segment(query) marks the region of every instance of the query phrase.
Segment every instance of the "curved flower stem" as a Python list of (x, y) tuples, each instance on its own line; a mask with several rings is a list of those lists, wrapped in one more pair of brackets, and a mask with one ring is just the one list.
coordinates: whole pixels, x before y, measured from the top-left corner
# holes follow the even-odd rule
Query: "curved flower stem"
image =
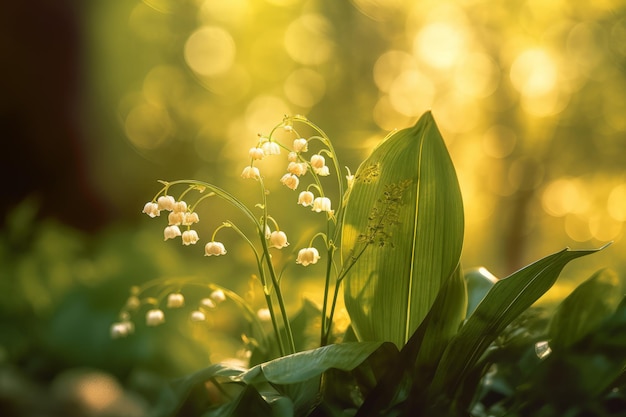
[[(166, 188), (180, 184), (191, 184), (201, 191), (208, 189), (241, 211), (254, 225), (260, 238), (270, 274), (274, 286), (277, 290), (277, 294), (281, 312), (283, 315), (283, 320), (286, 324), (285, 328), (290, 339), (291, 352), (295, 352), (292, 333), (288, 323), (280, 290), (277, 285), (275, 274), (270, 259), (266, 240), (265, 239), (265, 229), (267, 225), (266, 200), (266, 194), (262, 179), (259, 179), (261, 185), (265, 215), (261, 225), (248, 207), (231, 194), (221, 188), (206, 182), (195, 180), (160, 181)], [(240, 229), (236, 229), (240, 235), (244, 237), (249, 244), (254, 250), (260, 277), (269, 311), (272, 319), (272, 323), (282, 357), (285, 353), (285, 349), (274, 312), (273, 305), (262, 261), (254, 246)]]
[[(264, 256), (268, 270), (273, 286), (279, 306), (283, 321), (283, 325), (286, 333), (289, 345), (290, 353), (296, 353), (295, 343), (285, 306), (279, 281), (277, 277), (273, 263), (271, 261), (271, 257), (269, 251), (269, 247), (265, 238), (265, 228), (266, 230), (268, 216), (267, 211), (267, 195), (262, 177), (259, 181), (261, 185), (263, 200), (262, 206), (264, 211), (263, 222), (259, 231), (260, 238), (265, 256)], [(280, 333), (277, 329), (275, 329), (277, 340), (282, 341)], [(270, 307), (270, 313), (272, 313), (272, 309)], [(272, 296), (269, 293), (268, 298)], [(261, 271), (263, 268), (259, 267)]]
[[(284, 344), (280, 335), (278, 324), (271, 297), (271, 293), (267, 285), (267, 280), (265, 276), (262, 260), (256, 248), (246, 235), (236, 226), (232, 222), (224, 223), (224, 227), (231, 227), (245, 240), (252, 249), (257, 263), (257, 268), (259, 272), (260, 280), (263, 287), (263, 291), (268, 309), (270, 313), (270, 316), (274, 332), (277, 336), (278, 345), (281, 356), (285, 354)], [(265, 241), (263, 234), (262, 241)]]

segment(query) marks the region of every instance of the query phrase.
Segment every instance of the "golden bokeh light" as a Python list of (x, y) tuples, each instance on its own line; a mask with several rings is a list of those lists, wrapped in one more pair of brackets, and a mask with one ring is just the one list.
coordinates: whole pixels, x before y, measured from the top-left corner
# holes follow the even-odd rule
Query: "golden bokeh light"
[(416, 117), (432, 107), (436, 91), (435, 86), (429, 78), (421, 73), (417, 70), (405, 70), (398, 75), (391, 83), (389, 90), (389, 101), (394, 110), (403, 115), (411, 117)]
[(164, 13), (170, 13), (175, 10), (176, 3), (175, 5), (176, 0), (142, 0), (144, 4), (153, 9), (159, 12)]
[(328, 61), (331, 57), (334, 51), (333, 34), (333, 30), (331, 22), (321, 14), (313, 13), (308, 13), (297, 18), (286, 28), (284, 39), (284, 45), (287, 52), (292, 59), (299, 64), (308, 65), (319, 65)]
[[(466, 133), (473, 129), (479, 124), (480, 118), (479, 110), (477, 106), (471, 106), (473, 100), (469, 100), (467, 96), (461, 94), (453, 90), (441, 95), (436, 100), (433, 106), (433, 112), (438, 115), (438, 123), (440, 127), (448, 132), (457, 133)], [(449, 136), (448, 141), (454, 138)]]
[(565, 215), (564, 222), (564, 227), (566, 234), (567, 232), (568, 237), (578, 242), (584, 242), (592, 240), (593, 236), (589, 228), (589, 222), (586, 216), (582, 216), (574, 213), (570, 213)]
[(491, 127), (484, 133), (482, 142), (483, 150), (487, 156), (499, 159), (507, 157), (514, 151), (517, 141), (517, 136), (513, 130), (506, 126), (502, 125), (495, 125)]
[(285, 7), (286, 6), (293, 6), (303, 1), (301, 0), (264, 0), (268, 3), (272, 5)]
[(614, 187), (611, 191), (608, 198), (607, 205), (607, 210), (610, 216), (617, 221), (626, 222), (626, 183), (622, 183)]
[(306, 68), (302, 68), (294, 71), (286, 78), (284, 85), (284, 90), (286, 98), (295, 105), (305, 109), (310, 108), (319, 102), (324, 96), (326, 89), (326, 83), (324, 78), (319, 72)]
[(251, 135), (258, 134), (269, 134), (270, 129), (276, 124), (277, 114), (283, 115), (292, 113), (289, 107), (282, 98), (270, 95), (259, 95), (252, 100), (248, 105), (245, 111), (245, 125)]
[(384, 21), (390, 19), (396, 13), (402, 9), (406, 2), (405, 0), (350, 0), (360, 12), (372, 19), (378, 21)]
[(453, 80), (455, 89), (473, 97), (480, 98), (484, 98), (489, 96), (495, 92), (498, 86), (500, 79), (499, 69), (495, 61), (486, 54), (478, 52), (467, 54), (461, 59), (459, 65), (456, 67)]
[(452, 68), (467, 50), (467, 35), (457, 23), (445, 21), (439, 21), (430, 23), (423, 27), (418, 33), (415, 38), (413, 48), (415, 55), (428, 65), (437, 69), (444, 70)]
[(243, 98), (249, 93), (252, 86), (252, 78), (247, 68), (241, 65), (234, 64), (229, 71), (209, 77), (198, 77), (198, 82), (208, 90), (215, 94), (220, 96), (228, 102), (235, 102)]
[(544, 50), (539, 48), (533, 48), (525, 51), (517, 56), (511, 66), (510, 73), (510, 77), (513, 85), (522, 96), (531, 97), (542, 97), (554, 91), (557, 85), (557, 69), (556, 64), (550, 54)]
[(591, 233), (594, 238), (601, 242), (617, 241), (621, 238), (623, 227), (623, 223), (616, 220), (604, 212), (597, 210), (589, 217), (589, 228)]
[(211, 25), (217, 22), (233, 25), (243, 25), (252, 15), (252, 7), (249, 0), (233, 0), (225, 1), (203, 0), (198, 9), (198, 19), (201, 24)]
[(144, 79), (143, 88), (143, 94), (146, 100), (150, 103), (157, 106), (168, 105), (172, 103), (180, 103), (185, 100), (188, 91), (187, 80), (181, 69), (177, 67), (169, 65), (159, 65), (152, 68), (148, 73)]
[(160, 12), (144, 3), (139, 3), (131, 11), (128, 22), (130, 29), (142, 39), (150, 42), (161, 41), (168, 38), (171, 34), (168, 29), (167, 20), (167, 15)]
[(130, 111), (125, 120), (125, 131), (128, 138), (135, 147), (145, 150), (150, 150), (158, 148), (171, 138), (172, 128), (172, 122), (166, 110), (147, 103), (145, 104), (139, 104)]
[(388, 95), (386, 95), (379, 98), (376, 103), (372, 112), (372, 117), (377, 126), (384, 131), (391, 131), (395, 129), (399, 129), (407, 125), (411, 122), (412, 118), (397, 112), (392, 104)]
[(373, 68), (373, 79), (378, 89), (382, 92), (388, 93), (391, 87), (398, 76), (405, 71), (418, 70), (418, 66), (417, 59), (412, 55), (407, 52), (399, 50), (389, 50), (378, 57)]
[(590, 206), (590, 199), (581, 181), (575, 178), (560, 178), (553, 181), (546, 186), (542, 194), (542, 206), (547, 213), (556, 217), (561, 217), (571, 213), (582, 214), (586, 212)]
[(184, 55), (187, 65), (196, 73), (202, 76), (214, 76), (222, 74), (230, 69), (234, 62), (236, 54), (236, 45), (230, 33), (224, 29), (216, 26), (205, 26), (196, 30), (187, 40), (184, 47)]

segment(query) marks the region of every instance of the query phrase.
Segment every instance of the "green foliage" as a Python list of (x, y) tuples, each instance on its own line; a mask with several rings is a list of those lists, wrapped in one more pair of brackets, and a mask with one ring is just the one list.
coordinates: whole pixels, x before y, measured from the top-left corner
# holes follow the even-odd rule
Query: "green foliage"
[[(328, 215), (329, 225), (341, 227), (342, 236), (323, 234), (328, 262), (323, 309), (307, 301), (298, 314), (287, 320), (267, 245), (255, 254), (262, 271), (267, 270), (271, 280), (263, 281), (267, 296), (274, 295), (281, 308), (282, 328), (273, 320), (274, 338), (259, 338), (248, 368), (215, 364), (164, 387), (154, 411), (156, 416), (176, 415), (181, 410), (207, 416), (253, 415), (274, 416), (483, 416), (572, 415), (597, 411), (611, 416), (610, 400), (623, 400), (626, 359), (626, 307), (623, 278), (608, 270), (600, 270), (563, 301), (550, 320), (533, 306), (556, 282), (563, 268), (573, 260), (602, 250), (559, 250), (499, 280), (482, 268), (464, 271), (459, 262), (463, 236), (463, 211), (457, 176), (431, 113), (426, 113), (415, 126), (390, 135), (358, 169), (343, 206)], [(341, 343), (328, 344), (339, 283), (344, 284), (346, 305), (351, 322)], [(256, 224), (263, 243), (268, 209), (264, 199), (262, 220)], [(332, 255), (340, 240), (343, 266), (334, 265)], [(334, 299), (328, 305), (331, 277), (335, 277)], [(279, 341), (292, 340), (291, 353)], [(554, 390), (537, 389), (547, 383)], [(330, 144), (326, 155), (335, 155)], [(322, 339), (315, 337), (321, 326)]]
[(458, 266), (463, 238), (463, 211), (461, 195), (454, 168), (431, 113), (426, 113), (413, 127), (394, 133), (373, 151), (372, 155), (364, 161), (356, 172), (354, 184), (347, 204), (343, 232), (342, 251), (344, 258), (356, 257), (363, 252), (345, 280), (345, 302), (355, 331), (362, 340), (389, 340), (402, 347), (429, 311), (442, 285)]

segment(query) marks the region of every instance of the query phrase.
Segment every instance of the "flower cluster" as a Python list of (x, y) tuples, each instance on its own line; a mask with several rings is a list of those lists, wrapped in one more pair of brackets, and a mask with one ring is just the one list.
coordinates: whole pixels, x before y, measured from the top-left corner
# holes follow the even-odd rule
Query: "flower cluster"
[[(120, 314), (120, 321), (113, 323), (110, 328), (110, 336), (115, 339), (128, 336), (133, 333), (135, 328), (134, 324), (131, 320), (131, 315), (139, 312), (141, 306), (145, 304), (149, 306), (145, 314), (145, 325), (152, 327), (158, 326), (165, 323), (165, 311), (159, 307), (159, 302), (152, 297), (146, 296), (143, 300), (139, 298), (141, 289), (133, 286), (131, 293), (124, 308)], [(189, 320), (193, 322), (202, 322), (206, 321), (208, 312), (215, 309), (219, 304), (226, 300), (226, 295), (222, 289), (214, 289), (207, 298), (202, 298), (196, 307), (189, 314)], [(185, 307), (185, 300), (184, 296), (181, 292), (177, 291), (168, 294), (165, 304), (167, 309), (179, 309)]]
[[(295, 346), (286, 311), (280, 283), (282, 272), (278, 272), (278, 262), (293, 262), (304, 267), (316, 264), (322, 259), (321, 251), (328, 266), (334, 264), (333, 256), (341, 229), (338, 224), (341, 218), (343, 199), (338, 199), (335, 209), (324, 187), (335, 178), (336, 182), (330, 189), (343, 198), (343, 191), (354, 178), (348, 170), (347, 185), (341, 177), (323, 179), (339, 171), (336, 155), (328, 136), (315, 125), (302, 116), (287, 117), (267, 135), (260, 135), (255, 145), (248, 150), (249, 163), (241, 171), (241, 178), (254, 180), (259, 184), (261, 200), (252, 209), (228, 192), (214, 185), (197, 180), (159, 181), (164, 185), (153, 199), (144, 205), (143, 212), (153, 219), (166, 211), (168, 223), (163, 232), (164, 241), (180, 237), (184, 246), (196, 245), (201, 239), (196, 229), (200, 219), (195, 209), (201, 201), (214, 195), (229, 203), (241, 212), (251, 222), (254, 233), (250, 234), (250, 224), (242, 228), (230, 221), (224, 222), (214, 230), (212, 236), (204, 246), (204, 255), (209, 257), (227, 255), (226, 246), (215, 239), (219, 230), (227, 228), (237, 233), (252, 250), (258, 271), (256, 277), (262, 286), (267, 308), (256, 311), (256, 319), (261, 322), (270, 321), (281, 353), (295, 352)], [(292, 252), (287, 249), (290, 245), (287, 233), (281, 229), (276, 219), (270, 215), (269, 192), (260, 168), (264, 159), (286, 153), (285, 172), (275, 181), (291, 190), (298, 190), (297, 205), (309, 208), (314, 213), (324, 213), (325, 232), (318, 232), (308, 242)], [(115, 338), (126, 336), (134, 331), (134, 326), (129, 317), (138, 310), (141, 305), (146, 305), (145, 322), (147, 326), (158, 326), (165, 322), (166, 314), (160, 306), (162, 302), (169, 309), (185, 308), (185, 299), (180, 289), (173, 288), (166, 299), (148, 297), (141, 300), (133, 293), (127, 302), (119, 321), (111, 326), (111, 336)], [(189, 319), (194, 322), (206, 321), (207, 312), (223, 300), (224, 293), (214, 292), (210, 297), (203, 299), (189, 315)], [(327, 313), (332, 317), (337, 295), (336, 290), (332, 303), (327, 305), (328, 292), (325, 296), (322, 324), (322, 343), (327, 340), (330, 328), (325, 319)], [(293, 126), (297, 120), (316, 133), (307, 137), (300, 134)], [(326, 288), (330, 288), (331, 274), (335, 274), (338, 287), (341, 271), (326, 267)], [(287, 256), (277, 257), (271, 256), (276, 249), (288, 252)], [(314, 246), (314, 242), (319, 236), (325, 245), (319, 250)], [(175, 197), (171, 191), (180, 186), (188, 187)], [(200, 194), (196, 200), (190, 199), (196, 192)], [(281, 318), (284, 331), (280, 331), (279, 322)]]
[[(152, 218), (160, 216), (162, 211), (168, 211), (168, 223), (163, 232), (164, 240), (174, 239), (180, 236), (183, 245), (187, 246), (196, 244), (200, 239), (197, 231), (190, 227), (199, 222), (199, 215), (182, 199), (177, 200), (172, 196), (167, 194), (167, 184), (162, 195), (158, 196), (155, 201), (150, 201), (144, 205), (143, 212)], [(227, 254), (223, 244), (219, 242), (211, 241), (205, 244), (205, 256), (222, 255)], [(181, 227), (187, 228), (181, 232)]]

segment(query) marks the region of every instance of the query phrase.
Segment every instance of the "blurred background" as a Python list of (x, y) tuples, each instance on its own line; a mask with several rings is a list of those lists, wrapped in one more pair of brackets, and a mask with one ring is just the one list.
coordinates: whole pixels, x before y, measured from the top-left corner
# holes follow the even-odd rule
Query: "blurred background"
[[(36, 0), (6, 4), (0, 18), (0, 132), (4, 142), (0, 245), (0, 410), (3, 415), (35, 414), (40, 410), (88, 410), (115, 415), (116, 407), (142, 416), (151, 396), (130, 395), (124, 387), (149, 394), (162, 378), (178, 376), (221, 358), (238, 346), (238, 330), (223, 337), (173, 319), (159, 329), (143, 329), (139, 322), (133, 339), (110, 340), (109, 327), (128, 298), (129, 288), (157, 277), (199, 276), (241, 292), (251, 291), (249, 258), (234, 237), (223, 237), (235, 256), (226, 261), (203, 258), (201, 246), (189, 248), (161, 240), (165, 219), (150, 219), (140, 211), (159, 189), (157, 179), (195, 178), (216, 184), (246, 198), (257, 190), (251, 185), (238, 178), (248, 159), (247, 150), (287, 114), (305, 114), (332, 138), (342, 164), (354, 170), (390, 130), (411, 126), (423, 112), (431, 108), (457, 169), (465, 205), (466, 227), (463, 266), (484, 266), (500, 278), (541, 257), (566, 247), (591, 248), (614, 242), (602, 252), (573, 262), (549, 297), (557, 299), (602, 266), (626, 273), (626, 4), (625, 0), (575, 1), (553, 0), (504, 1), (312, 0), (93, 0), (88, 2)], [(213, 221), (197, 231), (206, 240), (215, 226), (232, 216), (228, 206), (212, 203), (201, 216)], [(319, 290), (314, 269), (311, 277), (286, 284), (292, 290), (314, 295)], [(301, 222), (300, 217), (290, 209), (276, 215), (289, 237)], [(238, 329), (237, 322), (214, 322), (215, 329)], [(276, 185), (276, 198), (295, 198)], [(90, 398), (90, 388), (110, 396)]]

